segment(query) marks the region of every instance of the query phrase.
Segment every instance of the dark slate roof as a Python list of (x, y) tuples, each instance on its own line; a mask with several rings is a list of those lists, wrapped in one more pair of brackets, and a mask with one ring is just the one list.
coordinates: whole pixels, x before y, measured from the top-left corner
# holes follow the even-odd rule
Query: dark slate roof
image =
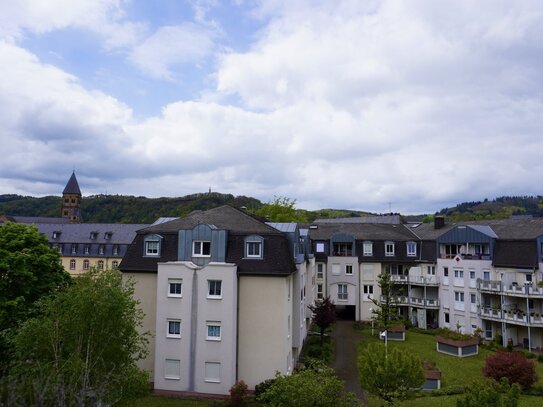
[(524, 268), (533, 269), (539, 267), (537, 245), (536, 240), (516, 240), (512, 241), (504, 240), (498, 240), (495, 247), (493, 259), (493, 267)]
[(191, 229), (200, 224), (208, 224), (216, 226), (219, 229), (224, 229), (234, 233), (277, 234), (281, 233), (276, 229), (256, 219), (242, 210), (234, 208), (227, 205), (204, 211), (194, 211), (185, 217), (176, 219), (172, 221), (152, 226), (146, 229), (144, 233), (157, 233), (176, 232), (182, 229)]
[(386, 224), (349, 223), (323, 223), (317, 225), (317, 228), (309, 228), (309, 235), (312, 240), (327, 240), (337, 233), (344, 233), (352, 235), (357, 240), (380, 240), (403, 241), (416, 240), (417, 238), (406, 225)]
[(401, 219), (400, 215), (374, 215), (372, 216), (349, 217), (345, 218), (319, 219), (315, 220), (313, 223), (317, 224), (326, 223), (366, 223), (377, 224), (381, 223), (388, 224), (401, 224)]
[[(45, 223), (37, 223), (33, 225), (38, 228), (39, 232), (45, 235), (51, 243), (55, 243), (64, 244), (68, 243), (107, 244), (130, 244), (136, 235), (137, 231), (148, 226), (147, 224), (107, 224), (85, 223), (72, 224), (68, 223), (55, 224)], [(57, 238), (53, 238), (53, 232), (60, 232)], [(91, 240), (91, 232), (96, 233), (96, 237)], [(110, 233), (110, 237), (106, 240), (106, 233)]]
[[(156, 272), (160, 262), (178, 261), (178, 231), (191, 229), (200, 224), (208, 224), (228, 231), (228, 239), (226, 251), (226, 262), (238, 264), (238, 274), (276, 276), (288, 275), (294, 272), (296, 267), (288, 246), (288, 241), (285, 234), (238, 209), (228, 206), (222, 206), (205, 211), (196, 211), (183, 218), (159, 224), (140, 230), (128, 250), (120, 265), (121, 271), (142, 272)], [(244, 259), (244, 237), (257, 233), (264, 238), (263, 259)], [(149, 234), (156, 234), (163, 236), (160, 257), (144, 257), (144, 236)]]
[(75, 172), (73, 172), (66, 186), (63, 191), (63, 194), (76, 194), (81, 195), (81, 192), (75, 174)]
[(17, 223), (30, 224), (42, 224), (49, 223), (58, 224), (69, 223), (69, 219), (65, 218), (49, 217), (41, 217), (19, 216), (10, 216), (6, 215), (5, 218), (9, 221)]

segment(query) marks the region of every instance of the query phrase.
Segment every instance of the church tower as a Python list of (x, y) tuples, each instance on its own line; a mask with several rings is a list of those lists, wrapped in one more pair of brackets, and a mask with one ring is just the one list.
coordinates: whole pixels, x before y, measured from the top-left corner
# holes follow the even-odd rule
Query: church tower
[(81, 199), (82, 195), (74, 172), (73, 172), (63, 192), (62, 217), (68, 219), (70, 223), (81, 223), (81, 212), (80, 208), (81, 204)]

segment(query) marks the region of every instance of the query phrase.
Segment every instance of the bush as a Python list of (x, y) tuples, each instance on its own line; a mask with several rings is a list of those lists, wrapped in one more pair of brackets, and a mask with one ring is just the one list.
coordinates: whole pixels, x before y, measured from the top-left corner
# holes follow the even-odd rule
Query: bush
[(539, 354), (537, 358), (538, 362), (543, 363), (543, 354)]
[(246, 383), (242, 380), (240, 380), (233, 385), (230, 389), (230, 396), (227, 405), (231, 407), (241, 407), (248, 406), (248, 387)]
[(255, 397), (257, 397), (265, 392), (273, 385), (276, 380), (275, 378), (271, 378), (273, 379), (268, 379), (260, 383), (255, 386)]
[(319, 337), (313, 336), (309, 336), (306, 340), (303, 347), (301, 356), (301, 360), (304, 361), (307, 359), (317, 359), (322, 361), (325, 363), (330, 363), (333, 353), (333, 348), (330, 336), (328, 338), (327, 336), (322, 344)]
[(533, 361), (527, 359), (523, 356), (517, 353), (500, 351), (486, 358), (485, 365), (482, 370), (484, 376), (491, 378), (499, 382), (504, 377), (510, 384), (517, 383), (525, 390), (529, 389), (537, 380), (537, 375), (535, 371), (535, 367)]

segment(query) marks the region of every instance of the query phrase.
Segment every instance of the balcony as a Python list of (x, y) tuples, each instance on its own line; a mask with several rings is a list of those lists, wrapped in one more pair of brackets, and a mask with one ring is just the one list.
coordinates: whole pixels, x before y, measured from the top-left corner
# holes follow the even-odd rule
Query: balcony
[[(396, 304), (394, 305), (409, 305), (409, 297), (405, 296), (395, 296), (390, 299)], [(380, 299), (381, 302), (384, 302), (385, 298), (385, 296), (381, 296)]]
[(535, 286), (531, 283), (519, 284), (515, 282), (511, 284), (507, 285), (504, 284), (500, 281), (493, 281), (481, 280), (479, 279), (477, 283), (479, 290), (483, 292), (502, 293), (511, 296), (513, 296), (543, 298), (543, 287), (539, 287)]
[(398, 284), (412, 284), (417, 285), (438, 286), (439, 284), (439, 278), (436, 276), (425, 277), (421, 276), (394, 275), (393, 275), (391, 275), (391, 281), (392, 281)]
[(503, 314), (501, 310), (490, 308), (481, 308), (479, 313), (482, 318), (490, 319), (498, 321), (501, 321), (502, 319)]
[(481, 291), (486, 292), (490, 292), (499, 293), (503, 290), (501, 289), (502, 285), (501, 281), (483, 280), (478, 279), (478, 289)]
[(464, 260), (491, 260), (491, 255), (489, 254), (479, 254), (481, 253), (473, 254), (466, 254), (464, 253), (456, 254), (440, 253), (439, 258), (444, 259), (453, 259), (457, 257), (457, 256)]
[(535, 312), (531, 312), (528, 314), (521, 310), (513, 310), (503, 311), (495, 309), (489, 308), (482, 308), (479, 314), (482, 318), (489, 319), (497, 321), (505, 321), (506, 323), (525, 326), (538, 327), (543, 327), (543, 315)]
[(414, 297), (410, 297), (410, 304), (414, 306), (422, 307), (427, 308), (434, 308), (438, 309), (439, 307), (439, 300), (437, 299), (427, 299)]

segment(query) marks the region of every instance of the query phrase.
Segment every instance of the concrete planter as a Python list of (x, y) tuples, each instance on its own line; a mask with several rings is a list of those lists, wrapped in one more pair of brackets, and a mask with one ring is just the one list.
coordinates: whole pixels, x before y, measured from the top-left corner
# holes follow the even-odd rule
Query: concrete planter
[(458, 357), (464, 357), (473, 356), (478, 354), (478, 350), (479, 338), (472, 338), (461, 340), (452, 339), (440, 336), (436, 336), (436, 349), (438, 352)]

